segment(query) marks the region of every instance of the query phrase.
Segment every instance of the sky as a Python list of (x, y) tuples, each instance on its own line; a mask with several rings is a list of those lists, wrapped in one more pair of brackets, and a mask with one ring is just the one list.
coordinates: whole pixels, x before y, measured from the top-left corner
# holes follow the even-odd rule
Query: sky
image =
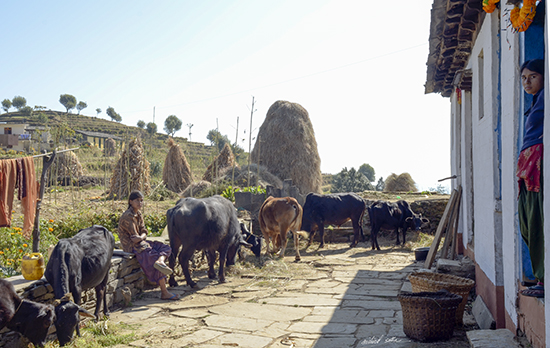
[(437, 180), (453, 175), (450, 171), (450, 101), (438, 94), (424, 94), (430, 19), (432, 0), (377, 2), (370, 0), (309, 0), (141, 1), (28, 1), (0, 1), (0, 12), (5, 14), (0, 22), (3, 51), (1, 55), (0, 100), (23, 96), (29, 106), (44, 106), (51, 110), (66, 111), (59, 101), (60, 94), (70, 94), (89, 105), (81, 114), (95, 117), (97, 108), (101, 109), (100, 118), (110, 119), (105, 112), (111, 106), (121, 115), (123, 124), (135, 126), (139, 120), (156, 123), (159, 132), (163, 132), (165, 118), (174, 114), (184, 125), (175, 135), (206, 144), (209, 130), (217, 129), (248, 152), (250, 139), (255, 138), (270, 106), (279, 99), (301, 104), (308, 112), (314, 129), (323, 173), (337, 174), (343, 169), (359, 168), (364, 162), (373, 166), (377, 178), (409, 172), (420, 190), (450, 185)]

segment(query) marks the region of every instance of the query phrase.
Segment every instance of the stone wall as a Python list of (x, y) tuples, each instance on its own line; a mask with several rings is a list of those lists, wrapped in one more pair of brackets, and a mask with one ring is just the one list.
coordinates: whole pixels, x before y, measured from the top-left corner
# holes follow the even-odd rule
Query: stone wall
[[(137, 294), (142, 291), (147, 281), (145, 275), (141, 269), (134, 255), (117, 250), (115, 250), (116, 255), (112, 257), (107, 288), (107, 303), (110, 310), (115, 307), (128, 305), (133, 297)], [(18, 276), (6, 279), (11, 281), (20, 297), (26, 299), (36, 302), (52, 304), (54, 300), (53, 288), (44, 277), (36, 281), (27, 281), (21, 276)], [(0, 332), (0, 347), (26, 347), (26, 339), (21, 339), (20, 334), (4, 328)], [(82, 306), (89, 311), (93, 313), (95, 311), (96, 301), (95, 290), (92, 288), (82, 293)], [(50, 329), (50, 334), (56, 331), (53, 325)], [(50, 338), (55, 340), (55, 335)]]

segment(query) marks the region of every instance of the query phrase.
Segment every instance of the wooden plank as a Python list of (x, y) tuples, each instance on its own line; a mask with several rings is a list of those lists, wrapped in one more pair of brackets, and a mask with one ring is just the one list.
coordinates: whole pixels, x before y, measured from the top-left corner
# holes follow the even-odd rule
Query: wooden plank
[(457, 232), (459, 219), (460, 211), (459, 209), (460, 207), (462, 192), (462, 188), (460, 185), (458, 188), (458, 196), (457, 200), (456, 209), (457, 212), (455, 220), (454, 219), (452, 228), (453, 232), (453, 238), (451, 248), (451, 253), (450, 255), (451, 259), (455, 259), (456, 254)]
[[(443, 245), (441, 249), (440, 257), (447, 259), (453, 259), (451, 255), (453, 254), (451, 250), (451, 245), (454, 238), (456, 232), (456, 228), (455, 224), (458, 220), (459, 207), (461, 191), (460, 186), (457, 190), (457, 197), (453, 203), (451, 210), (451, 214), (445, 229), (445, 240)], [(452, 229), (454, 225), (454, 230)]]
[(443, 231), (447, 225), (452, 206), (453, 206), (457, 196), (457, 190), (455, 189), (452, 193), (441, 219), (435, 234), (435, 236), (427, 256), (424, 267), (429, 270), (435, 258), (436, 253), (442, 236)]

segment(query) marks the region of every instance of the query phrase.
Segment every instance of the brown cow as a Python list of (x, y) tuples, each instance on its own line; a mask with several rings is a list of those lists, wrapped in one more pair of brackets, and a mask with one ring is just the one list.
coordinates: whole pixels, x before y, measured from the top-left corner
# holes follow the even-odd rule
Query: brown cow
[(301, 227), (302, 215), (303, 211), (301, 205), (293, 197), (276, 198), (269, 196), (262, 205), (259, 212), (259, 221), (261, 230), (266, 241), (267, 248), (265, 253), (270, 254), (270, 239), (273, 243), (274, 248), (273, 252), (276, 252), (275, 248), (282, 247), (278, 256), (284, 257), (287, 241), (287, 232), (290, 230), (293, 234), (296, 253), (295, 261), (299, 261), (301, 259), (299, 251), (298, 235), (298, 231)]

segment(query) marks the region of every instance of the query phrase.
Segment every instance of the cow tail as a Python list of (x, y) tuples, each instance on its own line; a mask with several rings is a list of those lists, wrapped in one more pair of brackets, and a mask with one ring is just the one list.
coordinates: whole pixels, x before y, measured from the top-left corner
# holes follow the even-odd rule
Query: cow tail
[(303, 210), (301, 206), (297, 203), (293, 205), (293, 206), (296, 211), (296, 214), (294, 219), (292, 220), (291, 225), (295, 231), (299, 231), (301, 228), (302, 219), (303, 215)]
[(263, 210), (267, 202), (270, 201), (270, 197), (268, 197), (263, 203), (261, 207), (260, 208), (258, 218), (260, 226), (261, 231), (266, 231), (266, 226), (265, 222), (263, 218)]

